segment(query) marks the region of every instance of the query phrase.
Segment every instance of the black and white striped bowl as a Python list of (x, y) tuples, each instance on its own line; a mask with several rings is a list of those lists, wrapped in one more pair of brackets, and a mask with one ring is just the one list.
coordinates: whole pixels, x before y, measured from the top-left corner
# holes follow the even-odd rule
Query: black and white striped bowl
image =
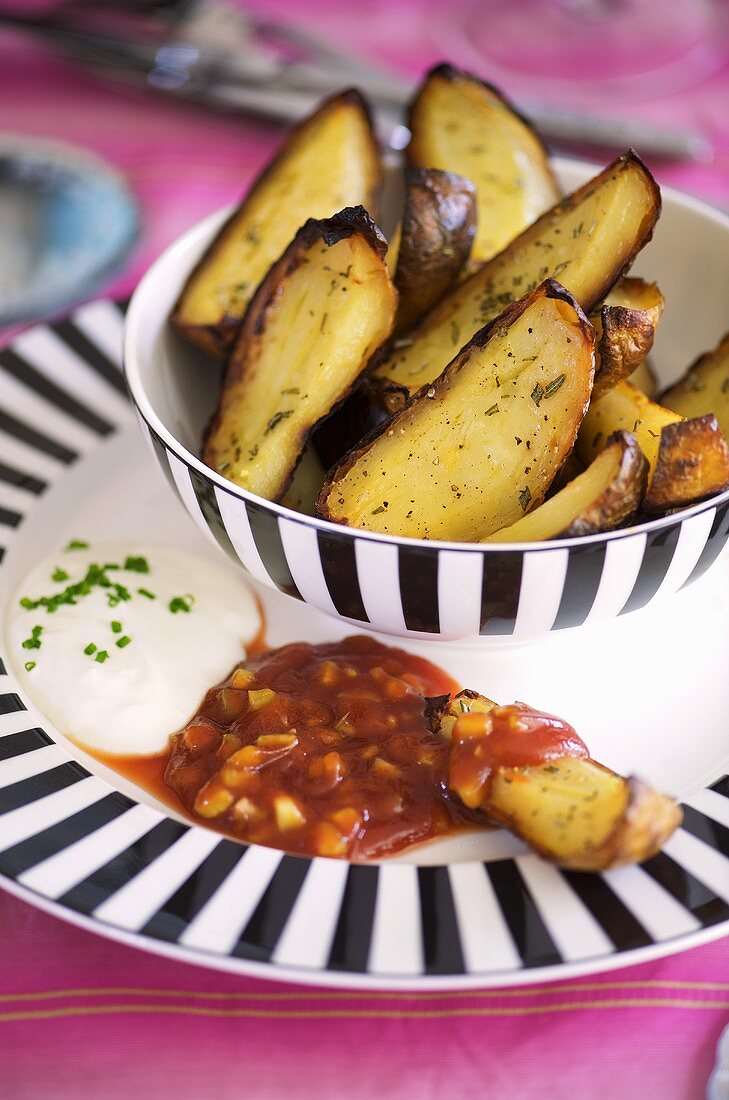
[[(535, 544), (474, 545), (369, 534), (305, 516), (251, 494), (210, 470), (199, 458), (200, 438), (217, 396), (218, 382), (215, 369), (171, 330), (166, 320), (190, 270), (226, 216), (222, 211), (195, 227), (159, 258), (141, 282), (130, 304), (125, 341), (125, 371), (143, 428), (170, 483), (195, 521), (211, 532), (225, 552), (259, 580), (357, 626), (398, 636), (473, 641), (533, 640), (554, 631), (612, 618), (641, 608), (692, 583), (713, 564), (729, 537), (729, 492), (675, 515), (609, 534)], [(668, 302), (655, 352), (655, 362), (665, 382), (679, 374), (698, 352), (713, 345), (729, 324), (725, 290), (729, 282), (729, 217), (676, 192), (665, 191), (663, 215), (655, 237), (635, 266), (635, 272), (659, 281)], [(570, 190), (592, 174), (586, 166), (565, 162), (559, 165), (564, 185)]]
[[(486, 834), (477, 854), (463, 852), (432, 866), (399, 861), (360, 867), (335, 860), (302, 858), (225, 839), (215, 832), (172, 818), (163, 806), (141, 802), (142, 794), (70, 745), (25, 694), (4, 651), (0, 657), (0, 886), (55, 914), (137, 947), (236, 972), (318, 984), (410, 989), (504, 986), (571, 976), (647, 960), (725, 934), (729, 927), (729, 779), (717, 779), (726, 763), (722, 744), (691, 748), (702, 760), (684, 794), (685, 822), (660, 855), (641, 865), (598, 875), (566, 874), (547, 864), (502, 831)], [(60, 324), (32, 328), (0, 356), (0, 614), (32, 562), (75, 533), (93, 537), (113, 520), (116, 537), (123, 537), (135, 508), (157, 520), (149, 535), (160, 542), (175, 538), (126, 400), (120, 362), (122, 314), (111, 302), (86, 305)], [(657, 698), (654, 735), (665, 737)], [(703, 594), (713, 614), (714, 589)], [(687, 773), (686, 760), (671, 775)]]

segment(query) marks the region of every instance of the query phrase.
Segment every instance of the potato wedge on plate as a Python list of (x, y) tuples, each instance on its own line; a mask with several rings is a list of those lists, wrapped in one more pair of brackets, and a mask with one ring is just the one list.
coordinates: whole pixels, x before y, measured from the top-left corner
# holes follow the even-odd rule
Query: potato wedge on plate
[(433, 699), (429, 714), (434, 730), (452, 742), (448, 787), (468, 808), (509, 829), (545, 859), (567, 869), (582, 871), (603, 871), (625, 864), (641, 862), (656, 854), (682, 821), (682, 811), (675, 801), (636, 778), (624, 778), (585, 755), (585, 746), (576, 738), (579, 751), (536, 766), (488, 767), (489, 744), (497, 714), (509, 712), (513, 730), (525, 739), (524, 756), (530, 756), (528, 724), (520, 734), (517, 708), (499, 708), (493, 701), (472, 691), (462, 691), (451, 700)]
[(674, 801), (635, 778), (624, 778), (590, 759), (568, 758), (541, 767), (522, 769), (503, 769), (496, 773), (487, 799), (481, 808), (490, 819), (503, 825), (527, 843), (544, 858), (572, 870), (596, 872), (627, 864), (643, 862), (657, 853), (682, 821), (682, 811)]
[(399, 299), (395, 330), (396, 335), (410, 328), (440, 300), (459, 276), (470, 253), (476, 226), (476, 203), (475, 188), (471, 182), (453, 173), (432, 169), (407, 168), (405, 172), (405, 199), (402, 219), (396, 237), (388, 249), (388, 266), (399, 294)]
[(513, 524), (489, 536), (486, 542), (523, 542), (582, 536), (612, 530), (625, 524), (638, 512), (645, 493), (649, 466), (633, 436), (626, 432), (618, 432), (608, 443), (607, 447), (593, 461), (589, 467), (544, 503)]
[(343, 400), (393, 326), (397, 297), (384, 262), (386, 242), (365, 210), (359, 206), (322, 221), (309, 220), (270, 270), (253, 299), (227, 365), (220, 402), (206, 435), (203, 458), (211, 467), (235, 483), (268, 499), (278, 499), (286, 490), (311, 432), (320, 420)]
[(432, 385), (424, 387), (403, 409), (348, 455), (321, 490), (318, 513), (329, 520), (369, 530), (415, 537), (477, 541), (513, 522), (541, 501), (556, 473), (571, 450), (591, 392), (594, 366), (593, 331), (573, 297), (554, 281), (547, 281), (474, 336)]
[(496, 89), (472, 75), (443, 64), (430, 71), (420, 86), (410, 107), (407, 124), (413, 136), (405, 152), (410, 165), (454, 172), (472, 181), (477, 190), (478, 219), (472, 254), (473, 261), (487, 261), (556, 202), (560, 193), (546, 150), (539, 136)]
[(325, 218), (348, 206), (363, 205), (376, 218), (378, 195), (382, 178), (382, 167), (368, 109), (359, 92), (349, 89), (327, 100), (291, 132), (279, 153), (258, 178), (246, 196), (227, 221), (189, 277), (173, 313), (172, 322), (179, 331), (208, 352), (221, 357), (232, 345), (245, 310), (261, 280), (307, 218)]
[(600, 308), (589, 317), (596, 332), (596, 370), (593, 400), (633, 373), (647, 357), (653, 345), (656, 331), (664, 306), (663, 296), (655, 283), (650, 284), (641, 279), (627, 278), (622, 280), (607, 297)]
[(729, 439), (729, 333), (727, 333), (714, 350), (701, 355), (688, 369), (685, 375), (676, 383), (662, 393), (661, 402), (668, 408), (685, 417), (700, 417), (711, 412), (715, 415), (725, 436)]
[(591, 404), (578, 436), (577, 447), (578, 455), (587, 462), (602, 449), (613, 432), (621, 430), (632, 431), (650, 465), (648, 488), (643, 501), (643, 511), (657, 513), (706, 499), (729, 486), (729, 446), (713, 415), (688, 420), (652, 401), (629, 381), (623, 381)]
[(410, 394), (437, 377), (456, 352), (481, 328), (505, 309), (512, 301), (523, 296), (547, 278), (557, 279), (568, 289), (586, 312), (595, 309), (649, 239), (660, 212), (660, 192), (650, 173), (637, 156), (630, 151), (535, 222), (500, 253), (454, 289), (423, 320), (407, 339), (397, 343), (375, 373), (408, 388)]

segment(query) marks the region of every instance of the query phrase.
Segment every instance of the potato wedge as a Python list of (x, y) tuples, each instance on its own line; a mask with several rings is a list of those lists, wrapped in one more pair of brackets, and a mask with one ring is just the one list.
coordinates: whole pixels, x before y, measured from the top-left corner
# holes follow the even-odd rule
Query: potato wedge
[(674, 801), (634, 777), (624, 778), (590, 759), (565, 758), (541, 767), (521, 769), (500, 769), (494, 776), (489, 794), (482, 808), (490, 820), (503, 825), (523, 840), (545, 859), (571, 870), (596, 872), (627, 864), (643, 862), (657, 853), (683, 820), (682, 810)]
[(511, 307), (474, 337), (433, 384), (412, 397), (408, 405), (347, 456), (322, 489), (318, 505), (319, 514), (330, 520), (375, 531), (417, 537), (478, 541), (512, 522), (541, 501), (555, 474), (571, 450), (591, 392), (594, 366), (593, 331), (573, 297), (551, 279)]
[(493, 727), (486, 721), (479, 727), (469, 718), (470, 714), (489, 714), (498, 704), (474, 691), (464, 690), (452, 699), (445, 697), (430, 700), (429, 717), (434, 732), (452, 742), (449, 789), (465, 806), (510, 830), (544, 858), (569, 870), (602, 871), (624, 864), (641, 862), (656, 854), (682, 821), (682, 810), (673, 799), (654, 790), (637, 778), (624, 778), (590, 758), (579, 755), (564, 756), (538, 766), (498, 767), (489, 774), (487, 758), (480, 752), (478, 741), (487, 741)]
[(478, 331), (511, 303), (547, 278), (556, 278), (572, 293), (585, 312), (595, 308), (649, 240), (660, 211), (660, 193), (650, 173), (632, 151), (617, 160), (587, 184), (545, 214), (500, 253), (464, 282), (458, 284), (406, 339), (394, 347), (375, 373), (406, 386), (411, 393), (437, 377), (456, 352)]
[(615, 431), (626, 431), (633, 434), (649, 463), (651, 477), (657, 465), (662, 430), (666, 425), (679, 422), (682, 418), (678, 415), (652, 401), (630, 381), (624, 380), (600, 397), (592, 401), (579, 433), (577, 443), (577, 455), (588, 465), (605, 446)]
[(223, 356), (233, 343), (243, 315), (261, 280), (307, 218), (325, 218), (348, 206), (363, 205), (376, 218), (382, 168), (367, 105), (359, 93), (351, 88), (330, 98), (292, 130), (277, 156), (264, 170), (218, 234), (189, 277), (171, 318), (176, 328), (196, 344), (214, 355)]
[(627, 278), (622, 280), (607, 297), (600, 308), (589, 317), (596, 332), (596, 370), (593, 400), (633, 373), (646, 358), (652, 347), (664, 304), (663, 296), (655, 283), (649, 284), (639, 279)]
[(649, 359), (645, 359), (633, 372), (630, 377), (630, 381), (647, 396), (652, 399), (655, 399), (658, 389), (658, 384), (657, 377)]
[(649, 466), (633, 436), (626, 432), (618, 432), (586, 470), (543, 504), (509, 526), (489, 536), (486, 542), (518, 542), (582, 536), (614, 529), (626, 523), (638, 512), (645, 493)]
[[(396, 335), (410, 328), (441, 299), (458, 277), (470, 253), (476, 227), (476, 197), (474, 184), (455, 174), (434, 169), (408, 168), (405, 172), (405, 203), (397, 243), (394, 283), (400, 295), (395, 327)], [(388, 265), (392, 262), (389, 256), (394, 249), (392, 244), (388, 252)]]
[(729, 333), (727, 333), (714, 350), (701, 355), (688, 369), (686, 373), (677, 383), (665, 390), (661, 397), (662, 404), (687, 418), (698, 417), (713, 412), (725, 436), (729, 439)]
[(410, 165), (454, 172), (472, 181), (476, 185), (478, 217), (472, 255), (474, 261), (487, 261), (558, 200), (560, 192), (543, 143), (531, 126), (495, 88), (472, 75), (443, 64), (431, 70), (422, 82), (410, 107), (407, 124), (413, 136), (405, 152)]
[(729, 446), (715, 416), (708, 414), (702, 417), (689, 419), (668, 425), (662, 429), (656, 466), (643, 503), (644, 512), (659, 513), (705, 499), (729, 487)]
[(643, 509), (649, 513), (661, 512), (702, 500), (724, 489), (729, 483), (729, 447), (713, 415), (686, 421), (678, 414), (652, 401), (630, 381), (626, 379), (591, 404), (577, 438), (577, 454), (587, 462), (603, 449), (613, 432), (623, 430), (633, 433), (650, 466), (648, 488), (643, 501)]
[(208, 465), (236, 483), (268, 499), (278, 499), (287, 488), (308, 438), (317, 423), (343, 400), (393, 326), (397, 296), (384, 264), (386, 242), (365, 210), (359, 206), (322, 221), (308, 220), (269, 272), (252, 301), (227, 365), (220, 403), (206, 435), (203, 456)]

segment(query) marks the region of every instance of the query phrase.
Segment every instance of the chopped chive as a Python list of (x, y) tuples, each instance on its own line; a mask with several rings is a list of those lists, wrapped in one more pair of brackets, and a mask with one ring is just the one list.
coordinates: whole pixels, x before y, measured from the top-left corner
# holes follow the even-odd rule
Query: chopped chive
[(90, 544), (86, 541), (77, 539), (71, 539), (65, 548), (65, 552), (76, 550), (88, 549)]
[(83, 651), (85, 655), (92, 655), (96, 652), (97, 648), (95, 643), (91, 642), (85, 647)]
[(486, 416), (491, 416), (499, 412), (499, 408), (498, 401), (492, 405), (486, 411)]
[(37, 602), (28, 597), (24, 597), (19, 600), (19, 605), (25, 609), (33, 609), (37, 606)]
[(121, 649), (122, 649), (129, 645), (132, 639), (128, 635), (124, 635), (116, 641), (116, 646)]
[(168, 605), (169, 611), (173, 613), (183, 612), (188, 613), (195, 602), (195, 597), (191, 594), (185, 594), (187, 595), (174, 597), (169, 603)]
[(137, 590), (138, 594), (143, 596), (148, 599), (152, 600), (156, 599), (155, 594), (145, 588), (138, 588)]
[(127, 556), (124, 563), (124, 570), (142, 573), (150, 573), (150, 568), (147, 558), (143, 556)]
[(122, 623), (116, 620), (113, 620), (110, 625), (111, 625), (111, 629), (113, 633), (121, 633), (122, 629)]
[(106, 650), (101, 650), (96, 653), (95, 661), (102, 664), (108, 659), (109, 655)]
[(24, 666), (26, 671), (31, 672), (36, 666), (36, 661), (27, 661)]
[(531, 493), (528, 487), (526, 487), (520, 491), (518, 497), (520, 506), (525, 513), (531, 501)]
[(56, 567), (53, 572), (51, 576), (51, 580), (58, 583), (69, 580), (69, 575), (66, 571), (59, 567)]

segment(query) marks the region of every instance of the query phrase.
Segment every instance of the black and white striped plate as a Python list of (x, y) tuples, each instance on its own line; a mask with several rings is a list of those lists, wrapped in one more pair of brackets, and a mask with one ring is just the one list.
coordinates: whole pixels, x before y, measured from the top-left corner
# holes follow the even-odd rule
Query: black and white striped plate
[[(452, 841), (410, 858), (364, 867), (326, 859), (309, 860), (222, 839), (219, 834), (187, 824), (70, 745), (20, 691), (7, 655), (0, 666), (0, 885), (61, 916), (137, 946), (228, 969), (307, 982), (404, 988), (505, 985), (602, 970), (677, 950), (729, 931), (729, 779), (722, 775), (723, 710), (703, 706), (704, 739), (692, 728), (684, 764), (685, 822), (661, 854), (643, 865), (598, 875), (565, 874), (535, 857), (510, 836), (495, 830), (470, 849)], [(6, 600), (32, 563), (71, 535), (135, 538), (147, 523), (146, 541), (202, 542), (203, 537), (160, 484), (129, 407), (120, 371), (121, 311), (111, 303), (97, 302), (80, 308), (66, 321), (29, 330), (0, 356), (0, 600)], [(536, 654), (484, 658), (466, 647), (449, 650), (450, 670), (467, 669), (459, 678), (501, 677), (502, 695), (513, 682), (526, 685), (511, 692), (554, 707), (567, 701), (544, 686), (556, 680), (548, 666), (564, 667), (566, 651), (552, 640)], [(264, 596), (272, 641), (341, 636), (342, 625), (270, 591)], [(616, 759), (605, 736), (606, 762), (634, 766), (634, 758)], [(700, 692), (701, 663), (692, 668), (692, 690)], [(600, 645), (581, 631), (576, 648)], [(536, 666), (545, 669), (543, 682), (528, 681)], [(433, 659), (447, 665), (441, 654), (421, 643)], [(710, 607), (716, 596), (708, 590), (703, 598)], [(629, 729), (620, 752), (634, 740)], [(689, 609), (682, 630), (692, 629)], [(625, 631), (633, 616), (614, 627)]]

